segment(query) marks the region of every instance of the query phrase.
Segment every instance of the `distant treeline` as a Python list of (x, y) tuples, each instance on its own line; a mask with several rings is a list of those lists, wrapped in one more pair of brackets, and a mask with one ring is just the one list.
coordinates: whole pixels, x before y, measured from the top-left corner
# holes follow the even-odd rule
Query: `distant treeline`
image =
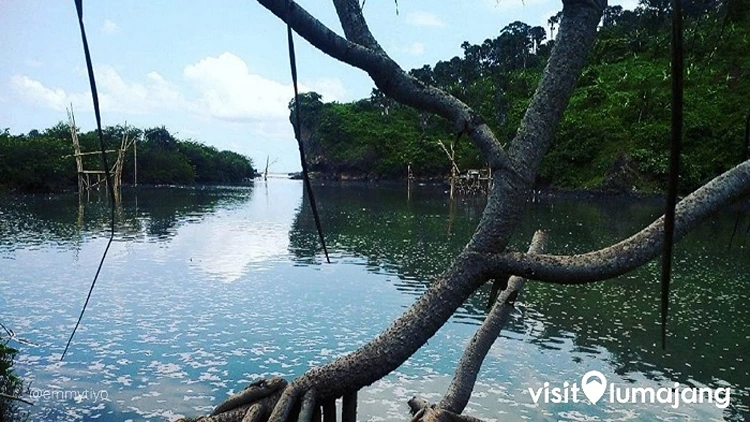
[[(222, 151), (192, 140), (178, 140), (163, 127), (143, 130), (131, 127), (111, 126), (103, 130), (106, 149), (119, 149), (123, 135), (137, 140), (137, 183), (146, 185), (165, 184), (226, 184), (239, 183), (256, 175), (251, 158), (229, 151)], [(61, 123), (42, 131), (32, 130), (27, 134), (11, 135), (9, 129), (0, 132), (0, 189), (25, 192), (38, 191), (56, 191), (77, 187), (77, 174), (70, 128), (67, 124)], [(96, 130), (77, 134), (83, 152), (100, 150)], [(132, 184), (134, 180), (134, 157), (132, 147), (125, 156), (122, 178), (123, 184)], [(84, 169), (99, 171), (102, 167), (100, 154), (84, 156)], [(117, 154), (111, 152), (108, 156), (110, 166), (114, 163)]]
[[(666, 184), (670, 131), (670, 1), (643, 0), (633, 12), (618, 6), (607, 6), (594, 48), (552, 145), (542, 164), (538, 185), (568, 188), (585, 188), (659, 190)], [(680, 187), (688, 191), (740, 162), (745, 121), (748, 113), (750, 58), (750, 23), (747, 0), (684, 0), (686, 49), (685, 128)], [(405, 178), (409, 164), (416, 177), (447, 176), (451, 165), (438, 140), (449, 146), (456, 136), (456, 129), (444, 120), (398, 104), (375, 89), (369, 98), (349, 103), (323, 103), (318, 93), (306, 93), (300, 100), (304, 136), (312, 170), (332, 177)], [(463, 42), (463, 56), (409, 71), (416, 79), (444, 89), (479, 111), (504, 145), (513, 138), (555, 42), (547, 39), (545, 28), (516, 21), (502, 29), (497, 37), (476, 45)], [(477, 150), (464, 134), (456, 147), (456, 159), (461, 170), (484, 167)], [(549, 19), (549, 28), (553, 33), (560, 27), (560, 14)]]

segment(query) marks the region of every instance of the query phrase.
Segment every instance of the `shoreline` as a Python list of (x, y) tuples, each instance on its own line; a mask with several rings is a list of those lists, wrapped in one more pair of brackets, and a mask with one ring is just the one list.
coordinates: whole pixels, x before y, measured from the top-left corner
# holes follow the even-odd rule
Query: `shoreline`
[[(532, 189), (534, 198), (541, 199), (587, 199), (610, 198), (628, 198), (650, 200), (662, 200), (667, 193), (632, 190), (623, 190), (596, 188), (576, 188), (572, 189), (549, 186), (537, 186)], [(318, 172), (310, 172), (310, 180), (314, 183), (346, 183), (370, 185), (387, 185), (391, 186), (408, 184), (407, 177), (391, 178), (385, 178), (371, 177), (366, 175), (326, 174)], [(450, 184), (446, 177), (442, 176), (416, 177), (412, 179), (412, 183), (417, 186), (429, 186), (449, 188)], [(302, 172), (287, 173), (290, 180), (302, 180)], [(479, 195), (462, 195), (457, 196), (474, 197)]]
[[(578, 189), (569, 189), (550, 186), (532, 188), (531, 201), (558, 199), (563, 200), (581, 200), (624, 199), (660, 202), (665, 200), (667, 193), (651, 192), (645, 192), (634, 190)], [(373, 179), (364, 177), (358, 178), (350, 177), (340, 178), (329, 176), (321, 177), (319, 173), (310, 178), (313, 184), (332, 184), (399, 187), (407, 184), (407, 178), (387, 179), (383, 178)], [(263, 182), (261, 175), (253, 179), (249, 179), (241, 183), (219, 184), (197, 184), (191, 185), (159, 184), (155, 185), (145, 184), (136, 186), (128, 185), (123, 185), (123, 191), (130, 191), (144, 189), (160, 189), (164, 188), (181, 189), (229, 188), (252, 187), (257, 182)], [(75, 186), (57, 191), (22, 191), (5, 189), (0, 186), (0, 196), (47, 195), (77, 194)], [(411, 185), (416, 188), (440, 188), (449, 189), (449, 182), (440, 176), (430, 178), (414, 178)], [(269, 178), (277, 180), (301, 180), (301, 176), (297, 178), (292, 176), (300, 173), (289, 173), (284, 177), (279, 177), (281, 173)], [(750, 199), (732, 204), (729, 208), (750, 209)], [(458, 194), (456, 198), (479, 198), (483, 194)], [(90, 192), (94, 194), (108, 194), (105, 189)], [(687, 195), (679, 195), (678, 200), (682, 199)]]

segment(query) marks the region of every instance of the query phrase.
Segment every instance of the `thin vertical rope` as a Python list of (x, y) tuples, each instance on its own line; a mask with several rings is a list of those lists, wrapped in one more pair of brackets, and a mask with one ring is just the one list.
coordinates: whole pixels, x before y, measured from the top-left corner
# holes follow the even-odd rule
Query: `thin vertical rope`
[(662, 349), (666, 348), (666, 327), (668, 311), (674, 236), (675, 209), (678, 186), (680, 153), (681, 147), (683, 119), (684, 60), (683, 55), (683, 36), (681, 0), (673, 0), (672, 21), (672, 62), (671, 66), (672, 78), (672, 109), (671, 128), (670, 169), (664, 227), (664, 247), (662, 259), (661, 282), (661, 331)]
[(330, 263), (329, 257), (322, 228), (312, 187), (309, 178), (307, 164), (301, 137), (301, 128), (299, 98), (296, 60), (293, 39), (293, 34), (290, 23), (292, 7), (293, 3), (289, 0), (288, 5), (287, 28), (289, 55), (292, 78), (294, 90), (294, 111), (295, 117), (293, 126), (296, 140), (298, 144), (299, 151), (305, 189), (311, 206), (317, 231), (327, 262)]
[(90, 299), (97, 280), (114, 237), (115, 229), (115, 194), (114, 189), (109, 171), (109, 167), (106, 155), (101, 124), (101, 118), (99, 102), (95, 79), (92, 62), (83, 21), (83, 0), (75, 0), (76, 8), (88, 73), (97, 127), (98, 136), (101, 152), (102, 163), (111, 203), (110, 216), (110, 235), (106, 246), (98, 266), (85, 301), (75, 326), (68, 340), (61, 357), (62, 362), (82, 319)]

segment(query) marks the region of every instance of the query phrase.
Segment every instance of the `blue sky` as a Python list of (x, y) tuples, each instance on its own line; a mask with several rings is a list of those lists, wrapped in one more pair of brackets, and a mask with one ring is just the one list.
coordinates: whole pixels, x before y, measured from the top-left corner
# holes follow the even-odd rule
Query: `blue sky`
[[(88, 1), (84, 1), (84, 16), (100, 94), (104, 125), (130, 124), (141, 128), (164, 125), (180, 139), (191, 138), (221, 149), (229, 149), (250, 156), (259, 167), (269, 158), (277, 161), (269, 170), (277, 172), (299, 170), (298, 154), (286, 107), (292, 93), (284, 24), (255, 1), (224, 0), (215, 2), (188, 0), (133, 1)], [(0, 6), (0, 130), (7, 127), (15, 134), (49, 127), (66, 118), (65, 107), (73, 104), (77, 122), (84, 130), (94, 129), (94, 117), (73, 1), (3, 0)], [(546, 27), (546, 20), (562, 8), (560, 0), (453, 0), (431, 1), (398, 0), (398, 14), (393, 0), (367, 0), (364, 13), (379, 42), (403, 68), (410, 69), (460, 55), (462, 42), (478, 43), (495, 36), (507, 24), (517, 20)], [(369, 96), (373, 85), (365, 73), (326, 56), (296, 37), (298, 70), (302, 90), (313, 90), (323, 94), (325, 101), (349, 101)], [(335, 31), (342, 33), (330, 1), (310, 0), (299, 3)], [(631, 9), (636, 2), (629, 0), (620, 4)]]

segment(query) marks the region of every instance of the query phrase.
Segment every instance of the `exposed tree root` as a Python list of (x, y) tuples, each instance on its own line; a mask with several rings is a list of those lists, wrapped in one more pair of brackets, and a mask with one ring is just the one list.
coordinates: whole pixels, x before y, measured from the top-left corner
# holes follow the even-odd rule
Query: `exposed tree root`
[(215, 408), (209, 416), (214, 416), (239, 407), (256, 402), (260, 399), (267, 397), (287, 386), (287, 381), (279, 377), (275, 377), (268, 380), (262, 379), (249, 385), (243, 390), (238, 393), (231, 396)]
[[(319, 412), (319, 407), (316, 406), (317, 397), (315, 391), (311, 389), (307, 391), (303, 397), (301, 408), (299, 415), (298, 420), (300, 422), (312, 421), (317, 416), (317, 420), (320, 421)], [(317, 409), (318, 414), (319, 415), (315, 415)]]
[[(337, 422), (336, 397), (321, 399), (314, 388), (304, 386), (297, 382), (289, 383), (278, 376), (267, 380), (263, 379), (254, 382), (238, 393), (231, 396), (219, 405), (207, 416), (203, 416), (195, 419), (189, 418), (180, 419), (176, 422), (290, 422), (294, 421), (303, 422), (320, 422), (322, 417), (324, 422)], [(346, 393), (343, 397), (341, 417), (342, 422), (356, 422), (357, 393)]]
[(251, 384), (238, 393), (231, 396), (215, 408), (209, 416), (203, 416), (196, 419), (185, 418), (177, 421), (180, 422), (266, 422), (279, 401), (283, 392), (288, 385), (287, 381), (279, 377), (274, 377), (268, 380), (262, 379)]
[(411, 422), (484, 422), (483, 420), (469, 416), (457, 414), (453, 412), (443, 409), (434, 404), (431, 404), (423, 398), (415, 396), (408, 401), (409, 406), (413, 415)]

